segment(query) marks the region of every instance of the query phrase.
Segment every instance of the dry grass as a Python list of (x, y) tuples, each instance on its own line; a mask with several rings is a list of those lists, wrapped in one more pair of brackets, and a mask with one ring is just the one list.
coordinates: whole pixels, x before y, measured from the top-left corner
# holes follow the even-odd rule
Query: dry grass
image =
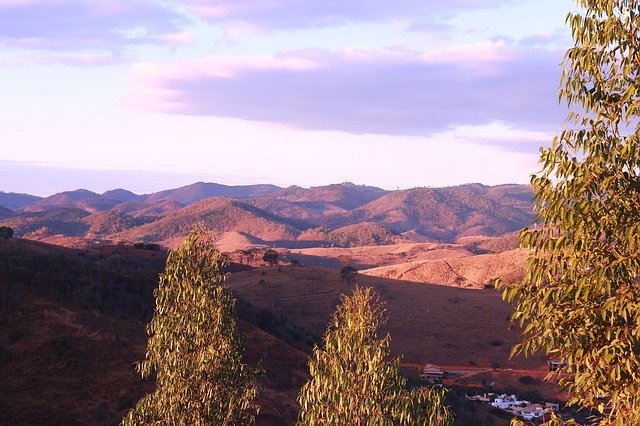
[(416, 261), (381, 267), (373, 268), (362, 271), (363, 274), (388, 278), (408, 280), (414, 282), (429, 283), (459, 287), (481, 289), (487, 286), (492, 286), (496, 278), (501, 278), (506, 282), (515, 282), (523, 279), (527, 253), (521, 250), (518, 249), (500, 253), (460, 257), (449, 257), (430, 260)]
[[(519, 367), (536, 368), (544, 362), (541, 358), (519, 358), (509, 359), (509, 351), (519, 338), (518, 330), (509, 328), (507, 319), (513, 308), (502, 300), (500, 294), (494, 290), (471, 290), (358, 275), (358, 285), (370, 286), (376, 290), (386, 304), (388, 320), (385, 330), (392, 334), (391, 347), (394, 354), (402, 354), (406, 362), (424, 363), (494, 365), (514, 368)], [(293, 321), (306, 327), (315, 333), (322, 334), (340, 298), (340, 293), (351, 293), (353, 286), (341, 281), (338, 271), (326, 268), (310, 267), (258, 268), (236, 273), (229, 278), (229, 285), (245, 298), (259, 307), (285, 315)], [(497, 346), (491, 343), (498, 340), (502, 343)]]

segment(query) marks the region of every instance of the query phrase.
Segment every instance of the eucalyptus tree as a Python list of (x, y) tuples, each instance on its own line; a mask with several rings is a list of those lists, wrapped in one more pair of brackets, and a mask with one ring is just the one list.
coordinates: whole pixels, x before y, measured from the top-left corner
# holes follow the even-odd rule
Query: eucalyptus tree
[(408, 391), (406, 387), (406, 380), (399, 372), (399, 359), (388, 362), (390, 337), (378, 338), (378, 330), (383, 321), (383, 308), (370, 288), (356, 288), (351, 297), (343, 296), (324, 337), (324, 347), (315, 347), (309, 365), (312, 378), (301, 389), (298, 401), (301, 406), (298, 425), (445, 425), (451, 423), (451, 415), (444, 403), (443, 393), (439, 390), (420, 388)]
[(532, 177), (538, 225), (521, 233), (521, 246), (530, 251), (525, 281), (504, 289), (504, 298), (518, 303), (513, 318), (523, 325), (524, 340), (513, 351), (528, 354), (541, 351), (568, 364), (558, 372), (559, 382), (571, 392), (571, 402), (599, 410), (606, 424), (640, 424), (640, 153), (640, 0), (578, 0), (579, 11), (567, 15), (575, 45), (566, 52), (559, 96), (571, 107), (567, 120), (550, 147), (541, 149), (541, 171)]
[(236, 425), (253, 424), (259, 408), (251, 402), (257, 394), (256, 381), (260, 371), (242, 363), (243, 346), (238, 332), (235, 299), (228, 288), (223, 285), (225, 278), (224, 267), (227, 260), (202, 233), (192, 232), (178, 250), (169, 253), (165, 270), (155, 291), (156, 308), (152, 319), (146, 328), (149, 336), (146, 358), (137, 365), (144, 378), (156, 374), (156, 388), (154, 392), (142, 398), (123, 420), (124, 425), (141, 424), (194, 425)]

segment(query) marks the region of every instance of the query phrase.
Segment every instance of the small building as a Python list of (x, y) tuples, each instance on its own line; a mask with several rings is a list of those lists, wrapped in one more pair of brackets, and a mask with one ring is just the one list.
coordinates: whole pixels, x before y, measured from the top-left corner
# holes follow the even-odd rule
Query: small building
[(547, 409), (551, 411), (558, 412), (559, 410), (559, 404), (555, 403), (546, 402), (545, 405), (545, 409)]
[(485, 393), (482, 395), (467, 396), (467, 400), (474, 401), (488, 404), (494, 401), (496, 395), (493, 393)]
[(421, 373), (420, 378), (430, 383), (435, 383), (440, 382), (443, 378), (445, 374), (444, 370), (433, 364), (426, 364), (423, 368)]
[(529, 401), (521, 400), (517, 399), (516, 395), (506, 395), (504, 394), (497, 397), (491, 404), (492, 406), (500, 409), (505, 410), (509, 409), (513, 407), (524, 407), (529, 405)]
[(531, 420), (540, 418), (549, 411), (545, 410), (540, 404), (532, 404), (522, 409), (522, 417), (526, 420)]

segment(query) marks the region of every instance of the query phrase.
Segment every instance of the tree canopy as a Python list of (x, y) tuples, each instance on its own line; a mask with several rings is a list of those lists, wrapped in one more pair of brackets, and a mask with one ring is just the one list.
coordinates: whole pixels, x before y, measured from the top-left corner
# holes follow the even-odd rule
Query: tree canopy
[(406, 390), (406, 380), (399, 374), (399, 359), (388, 362), (390, 336), (378, 339), (378, 329), (383, 321), (383, 309), (372, 289), (357, 288), (351, 297), (342, 296), (342, 304), (338, 306), (324, 338), (324, 348), (316, 347), (309, 365), (312, 378), (302, 387), (298, 400), (301, 406), (299, 425), (445, 425), (451, 422), (450, 413), (444, 405), (442, 391), (421, 388), (410, 391)]
[(537, 217), (537, 225), (521, 233), (521, 246), (530, 251), (525, 281), (504, 289), (505, 298), (518, 303), (513, 319), (523, 324), (524, 341), (515, 347), (515, 351), (530, 354), (541, 351), (568, 364), (558, 372), (559, 382), (571, 392), (571, 402), (599, 410), (606, 424), (640, 424), (640, 154), (638, 145), (640, 130), (640, 4), (637, 0), (577, 0), (580, 10), (567, 16), (575, 44), (566, 52), (559, 96), (571, 107), (566, 123), (549, 148), (541, 148), (541, 171), (532, 177)]
[(141, 399), (136, 406), (124, 419), (123, 424), (214, 425), (252, 424), (259, 408), (251, 403), (257, 392), (256, 382), (258, 370), (241, 363), (243, 348), (237, 328), (237, 317), (234, 298), (229, 289), (222, 284), (225, 278), (223, 270), (226, 260), (203, 234), (192, 232), (177, 251), (169, 253), (165, 270), (155, 291), (156, 307), (152, 321), (146, 326), (149, 337), (146, 359), (137, 365), (144, 378), (155, 372), (157, 377), (155, 392)]

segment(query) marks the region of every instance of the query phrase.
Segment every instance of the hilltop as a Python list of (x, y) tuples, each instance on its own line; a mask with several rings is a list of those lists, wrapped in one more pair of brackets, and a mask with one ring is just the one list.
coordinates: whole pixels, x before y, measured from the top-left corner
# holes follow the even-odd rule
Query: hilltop
[(474, 184), (443, 188), (419, 188), (391, 191), (369, 186), (346, 183), (308, 188), (294, 187), (282, 188), (272, 185), (230, 186), (199, 182), (184, 187), (139, 195), (122, 188), (108, 191), (101, 194), (82, 189), (63, 192), (44, 198), (21, 194), (0, 193), (0, 224), (12, 227), (18, 237), (44, 241), (64, 242), (71, 238), (74, 244), (116, 243), (120, 241), (158, 243), (166, 247), (174, 247), (196, 224), (203, 223), (221, 237), (228, 232), (241, 232), (250, 240), (259, 241), (271, 246), (288, 248), (337, 247), (396, 244), (403, 242), (434, 242), (453, 243), (460, 238), (470, 236), (497, 236), (516, 231), (529, 225), (533, 219), (531, 208), (531, 187), (522, 185), (489, 186)]

